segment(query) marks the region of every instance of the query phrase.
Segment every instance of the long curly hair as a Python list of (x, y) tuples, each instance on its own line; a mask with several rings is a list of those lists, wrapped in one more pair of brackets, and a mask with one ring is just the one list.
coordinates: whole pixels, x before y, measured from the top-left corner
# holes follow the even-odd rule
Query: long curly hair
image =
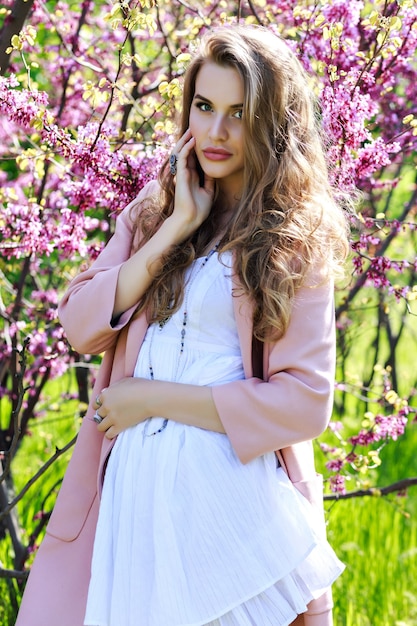
[[(254, 306), (253, 333), (261, 341), (276, 339), (284, 334), (289, 322), (294, 294), (303, 283), (311, 266), (319, 266), (321, 281), (339, 274), (349, 248), (347, 220), (331, 189), (315, 103), (306, 73), (296, 56), (284, 41), (266, 28), (241, 25), (217, 29), (205, 35), (198, 50), (186, 71), (183, 88), (182, 114), (178, 126), (178, 138), (187, 130), (197, 74), (204, 63), (213, 62), (223, 67), (235, 68), (242, 78), (244, 87), (243, 122), (245, 159), (241, 197), (220, 243), (219, 253), (232, 249), (234, 256), (234, 268), (243, 290), (252, 299)], [(184, 296), (184, 273), (196, 257), (204, 255), (206, 249), (220, 231), (222, 205), (216, 192), (212, 209), (208, 218), (188, 240), (172, 248), (164, 257), (162, 266), (140, 304), (139, 311), (146, 309), (150, 321), (161, 321), (180, 307)], [(136, 233), (136, 248), (151, 237), (173, 210), (175, 186), (166, 160), (159, 174), (161, 193), (157, 200), (146, 202), (135, 215)]]

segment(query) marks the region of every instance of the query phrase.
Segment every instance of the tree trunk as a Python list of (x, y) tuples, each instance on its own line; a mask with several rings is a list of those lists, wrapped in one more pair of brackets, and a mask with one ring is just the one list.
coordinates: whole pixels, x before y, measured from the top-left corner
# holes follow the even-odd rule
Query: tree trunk
[(3, 27), (0, 32), (0, 75), (4, 75), (8, 69), (10, 61), (10, 54), (6, 54), (6, 49), (10, 46), (12, 37), (19, 34), (33, 5), (34, 0), (15, 0), (11, 13), (6, 18)]

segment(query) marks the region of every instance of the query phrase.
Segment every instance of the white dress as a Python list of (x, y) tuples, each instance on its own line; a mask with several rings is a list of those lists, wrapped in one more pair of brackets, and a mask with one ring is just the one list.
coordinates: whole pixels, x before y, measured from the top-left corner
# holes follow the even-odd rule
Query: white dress
[[(113, 447), (106, 471), (95, 541), (85, 626), (286, 626), (343, 571), (343, 566), (315, 526), (315, 513), (305, 498), (294, 488), (271, 452), (244, 465), (239, 461), (226, 435), (155, 417), (123, 432)], [(244, 377), (232, 301), (231, 270), (224, 264), (231, 256), (214, 254), (209, 260), (197, 259), (189, 273), (184, 307), (162, 326), (154, 325), (149, 328), (137, 361), (135, 376), (149, 378), (150, 366), (156, 379), (203, 385), (221, 384)], [(184, 308), (188, 313), (182, 355), (180, 349)]]

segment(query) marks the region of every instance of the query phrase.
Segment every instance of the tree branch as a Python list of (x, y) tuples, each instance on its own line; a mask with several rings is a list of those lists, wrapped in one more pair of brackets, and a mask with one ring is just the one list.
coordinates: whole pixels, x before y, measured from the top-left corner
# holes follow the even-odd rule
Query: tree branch
[(0, 465), (0, 486), (9, 474), (11, 462), (17, 449), (21, 431), (21, 412), (25, 390), (23, 382), (26, 369), (26, 352), (27, 346), (30, 340), (27, 336), (20, 351), (16, 349), (16, 352), (19, 357), (20, 371), (15, 373), (16, 381), (17, 400), (11, 416), (12, 434), (11, 442), (7, 450), (0, 451), (3, 453), (5, 460), (4, 466)]
[(41, 468), (36, 473), (26, 484), (20, 492), (8, 505), (4, 510), (0, 512), (0, 521), (10, 512), (23, 497), (29, 489), (47, 470), (59, 457), (67, 451), (75, 444), (77, 438), (77, 434), (73, 439), (66, 444), (63, 448), (56, 448), (55, 452)]
[(0, 568), (0, 579), (8, 578), (27, 579), (27, 578), (29, 574), (29, 570), (23, 571), (6, 569)]
[(6, 54), (6, 50), (10, 45), (13, 35), (18, 35), (23, 27), (28, 15), (31, 10), (35, 0), (15, 0), (11, 13), (6, 19), (3, 27), (0, 33), (0, 75), (4, 75), (9, 67), (10, 61), (10, 54)]
[(269, 23), (268, 22), (267, 20), (262, 20), (262, 19), (257, 12), (257, 11), (252, 0), (248, 0), (248, 3), (250, 10), (255, 18), (257, 20), (258, 24), (265, 26)]
[(392, 493), (396, 493), (404, 491), (413, 486), (417, 485), (417, 477), (410, 477), (391, 484), (381, 488), (373, 487), (375, 488), (364, 489), (348, 492), (344, 494), (324, 494), (324, 500), (328, 501), (343, 500), (367, 496), (384, 496)]
[[(365, 284), (368, 277), (368, 274), (371, 268), (370, 264), (358, 277), (355, 283), (348, 293), (342, 304), (336, 309), (336, 319), (339, 319), (342, 313), (348, 309), (350, 303)], [(407, 204), (406, 204), (402, 213), (398, 218), (398, 222), (403, 223), (409, 214), (414, 209), (417, 199), (417, 187), (413, 193)], [(375, 253), (375, 257), (383, 256), (386, 250), (398, 233), (393, 230), (380, 244)]]

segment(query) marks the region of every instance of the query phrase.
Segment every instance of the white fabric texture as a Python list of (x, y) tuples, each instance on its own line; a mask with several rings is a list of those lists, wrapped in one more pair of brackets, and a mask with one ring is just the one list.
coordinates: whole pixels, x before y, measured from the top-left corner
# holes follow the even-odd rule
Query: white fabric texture
[[(157, 417), (122, 432), (113, 447), (106, 471), (94, 548), (91, 579), (85, 621), (85, 626), (286, 626), (335, 580), (344, 568), (330, 547), (315, 529), (315, 514), (310, 504), (292, 485), (272, 452), (245, 465), (239, 461), (226, 435), (170, 421), (162, 432), (163, 418)], [(202, 385), (220, 384), (244, 377), (232, 301), (231, 269), (224, 264), (231, 256), (214, 254), (207, 262), (197, 258), (189, 275), (184, 306), (162, 326), (150, 326), (139, 355), (134, 376), (148, 377), (151, 363), (155, 378)], [(184, 351), (180, 356), (181, 333), (185, 306), (187, 315)]]

